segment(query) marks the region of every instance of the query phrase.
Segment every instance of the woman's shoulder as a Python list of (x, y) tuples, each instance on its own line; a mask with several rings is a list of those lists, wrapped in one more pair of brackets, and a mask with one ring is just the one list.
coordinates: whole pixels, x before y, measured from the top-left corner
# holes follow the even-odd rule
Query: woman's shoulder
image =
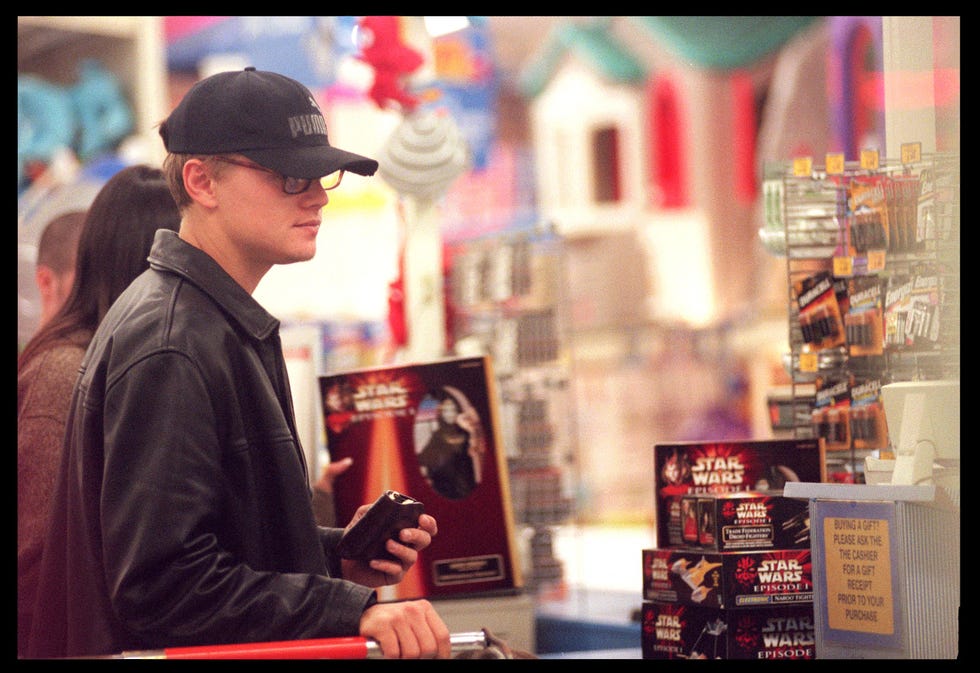
[(18, 408), (32, 400), (31, 404), (43, 404), (47, 401), (69, 399), (80, 369), (86, 350), (87, 344), (77, 340), (65, 339), (39, 352), (20, 367), (18, 371)]
[(74, 366), (76, 371), (94, 334), (90, 329), (79, 328), (58, 339), (52, 341), (38, 351), (25, 362), (20, 363), (18, 376), (29, 371), (34, 372), (51, 368), (58, 369)]

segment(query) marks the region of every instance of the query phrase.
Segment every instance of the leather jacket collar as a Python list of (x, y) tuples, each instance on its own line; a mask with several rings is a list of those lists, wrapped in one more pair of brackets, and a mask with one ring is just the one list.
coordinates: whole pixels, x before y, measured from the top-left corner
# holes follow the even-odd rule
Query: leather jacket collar
[(156, 232), (154, 242), (148, 260), (152, 268), (169, 271), (186, 279), (207, 295), (257, 340), (263, 340), (279, 327), (279, 321), (267, 311), (206, 253), (183, 240), (173, 231), (162, 229)]

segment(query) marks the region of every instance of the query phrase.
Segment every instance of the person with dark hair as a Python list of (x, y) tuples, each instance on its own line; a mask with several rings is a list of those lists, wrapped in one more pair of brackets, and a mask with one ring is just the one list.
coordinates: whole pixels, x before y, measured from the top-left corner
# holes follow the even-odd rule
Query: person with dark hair
[(38, 242), (35, 278), (40, 297), (40, 307), (38, 330), (53, 316), (66, 300), (74, 281), (78, 243), (85, 217), (85, 211), (69, 211), (57, 216), (46, 225)]
[(418, 455), (419, 464), (423, 475), (435, 491), (447, 498), (457, 500), (465, 499), (478, 484), (478, 474), (475, 460), (480, 454), (474, 449), (478, 436), (471, 424), (466, 424), (462, 400), (444, 387), (436, 397), (438, 402), (435, 428)]
[(400, 582), (438, 532), (436, 519), (427, 513), (384, 545), (392, 559), (342, 559), (336, 550), (343, 533), (370, 508), (370, 502), (358, 508), (346, 529), (317, 526), (313, 510), (306, 455), (299, 439), (277, 321), (251, 295), (273, 265), (311, 260), (328, 195), (348, 172), (370, 177), (378, 168), (377, 161), (329, 145), (325, 120), (311, 92), (299, 82), (279, 74), (250, 68), (211, 75), (193, 85), (159, 128), (167, 152), (163, 167), (182, 217), (179, 232), (158, 231), (150, 253), (150, 267), (114, 303), (97, 330), (83, 362), (74, 395), (44, 555), (29, 654), (36, 657), (80, 657), (165, 648), (361, 636), (376, 642), (385, 658), (450, 658), (450, 632), (429, 600), (379, 601), (376, 588)]
[(147, 259), (156, 230), (178, 230), (180, 215), (161, 170), (138, 164), (122, 169), (106, 182), (85, 214), (77, 247), (77, 255), (73, 254), (74, 279), (65, 301), (29, 341), (18, 358), (17, 419), (18, 467), (18, 654), (25, 654), (30, 629), (44, 535), (48, 529), (48, 513), (58, 471), (72, 392), (83, 357), (95, 331), (110, 306), (132, 280), (150, 266)]

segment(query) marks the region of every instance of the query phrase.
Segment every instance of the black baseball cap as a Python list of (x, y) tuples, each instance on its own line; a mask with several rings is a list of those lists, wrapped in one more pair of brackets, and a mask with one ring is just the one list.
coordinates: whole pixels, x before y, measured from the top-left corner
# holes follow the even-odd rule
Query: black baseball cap
[(324, 117), (311, 92), (302, 83), (280, 74), (248, 67), (241, 71), (221, 72), (199, 81), (186, 94), (158, 130), (169, 153), (209, 155), (233, 153), (242, 155), (265, 167), (290, 177), (316, 179), (342, 169), (365, 176), (373, 175), (378, 168), (378, 161), (329, 145)]

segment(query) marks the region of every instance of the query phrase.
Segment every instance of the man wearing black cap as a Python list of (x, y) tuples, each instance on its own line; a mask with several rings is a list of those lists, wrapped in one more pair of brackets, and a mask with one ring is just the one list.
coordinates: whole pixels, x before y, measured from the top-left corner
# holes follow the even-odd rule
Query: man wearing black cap
[(277, 321), (250, 296), (271, 266), (312, 259), (327, 191), (339, 185), (345, 170), (369, 177), (378, 169), (377, 161), (330, 146), (323, 116), (307, 87), (285, 76), (248, 69), (214, 75), (195, 84), (159, 129), (168, 154), (163, 166), (182, 214), (180, 232), (158, 231), (149, 259), (151, 268), (137, 278), (106, 315), (85, 357), (73, 399), (42, 568), (31, 655), (43, 657), (101, 656), (136, 650), (360, 635), (377, 640), (385, 657), (449, 657), (449, 630), (427, 600), (379, 603), (373, 587), (399, 582), (438, 530), (429, 514), (386, 546), (398, 560), (351, 561), (333, 553), (343, 530), (315, 525), (305, 458), (297, 434)]

